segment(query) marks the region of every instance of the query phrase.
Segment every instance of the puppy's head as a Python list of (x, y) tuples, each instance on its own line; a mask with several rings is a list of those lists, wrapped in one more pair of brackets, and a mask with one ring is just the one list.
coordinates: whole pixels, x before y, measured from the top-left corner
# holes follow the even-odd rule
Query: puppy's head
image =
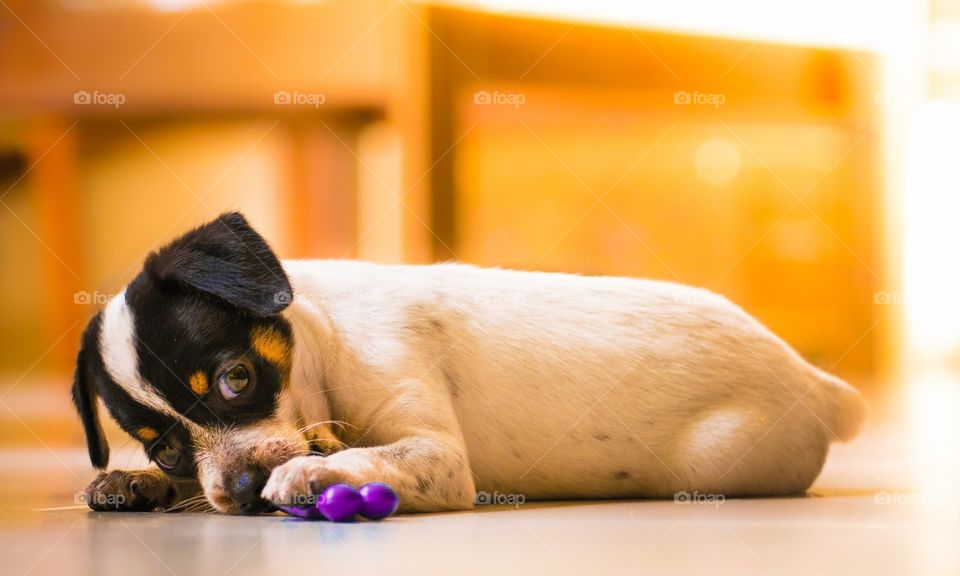
[(290, 325), (280, 314), (292, 298), (291, 286), (275, 254), (239, 213), (231, 213), (190, 232), (148, 257), (141, 273), (88, 323), (77, 359), (73, 397), (85, 428), (91, 461), (98, 468), (106, 468), (110, 452), (97, 416), (96, 397), (101, 397), (112, 416), (122, 428), (142, 444), (150, 458), (169, 475), (198, 478), (210, 503), (219, 511), (253, 513), (266, 507), (258, 496), (272, 468), (309, 449), (305, 436), (298, 432), (299, 424), (282, 406), (284, 389), (288, 386), (294, 345)]

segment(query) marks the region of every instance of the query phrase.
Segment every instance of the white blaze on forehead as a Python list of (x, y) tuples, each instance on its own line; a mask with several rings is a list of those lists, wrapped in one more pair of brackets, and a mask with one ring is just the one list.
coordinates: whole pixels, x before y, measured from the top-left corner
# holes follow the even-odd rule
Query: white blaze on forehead
[(138, 359), (135, 342), (135, 327), (132, 313), (125, 299), (125, 290), (111, 299), (103, 313), (99, 341), (101, 353), (105, 368), (114, 381), (136, 401), (158, 412), (181, 419), (169, 404), (157, 393), (155, 389), (145, 382), (138, 370)]

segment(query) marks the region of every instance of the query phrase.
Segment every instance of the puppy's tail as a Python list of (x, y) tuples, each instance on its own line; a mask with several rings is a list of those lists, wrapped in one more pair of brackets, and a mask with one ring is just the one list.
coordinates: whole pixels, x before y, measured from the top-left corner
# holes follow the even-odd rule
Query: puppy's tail
[(867, 410), (865, 401), (859, 392), (841, 379), (822, 371), (817, 370), (820, 381), (821, 392), (827, 400), (826, 414), (831, 417), (825, 421), (833, 435), (842, 442), (846, 442), (855, 438), (862, 428), (866, 417)]

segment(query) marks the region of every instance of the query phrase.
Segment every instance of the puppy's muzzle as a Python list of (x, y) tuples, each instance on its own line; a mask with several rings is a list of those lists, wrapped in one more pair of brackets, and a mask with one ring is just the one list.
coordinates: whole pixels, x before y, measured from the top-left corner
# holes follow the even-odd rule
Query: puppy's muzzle
[(239, 467), (234, 471), (226, 474), (224, 480), (226, 490), (238, 513), (243, 514), (257, 514), (271, 508), (268, 502), (262, 499), (260, 495), (268, 479), (268, 472), (259, 466), (249, 465)]

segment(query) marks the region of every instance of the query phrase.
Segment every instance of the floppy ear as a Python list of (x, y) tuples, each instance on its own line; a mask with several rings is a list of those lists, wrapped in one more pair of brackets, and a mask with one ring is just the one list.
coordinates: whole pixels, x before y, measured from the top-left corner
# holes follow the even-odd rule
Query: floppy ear
[(80, 350), (77, 357), (72, 394), (73, 401), (78, 411), (85, 430), (89, 454), (92, 465), (99, 469), (105, 469), (109, 460), (109, 448), (100, 422), (96, 400), (96, 390), (93, 384), (96, 377), (96, 368), (97, 356), (96, 339), (99, 332), (99, 313), (90, 323), (83, 336)]
[(254, 316), (270, 316), (280, 312), (292, 301), (292, 290), (287, 277), (279, 261), (264, 239), (254, 230), (240, 213), (225, 213), (213, 221), (190, 232), (148, 257), (144, 267), (147, 273), (161, 285), (185, 285), (221, 300)]

